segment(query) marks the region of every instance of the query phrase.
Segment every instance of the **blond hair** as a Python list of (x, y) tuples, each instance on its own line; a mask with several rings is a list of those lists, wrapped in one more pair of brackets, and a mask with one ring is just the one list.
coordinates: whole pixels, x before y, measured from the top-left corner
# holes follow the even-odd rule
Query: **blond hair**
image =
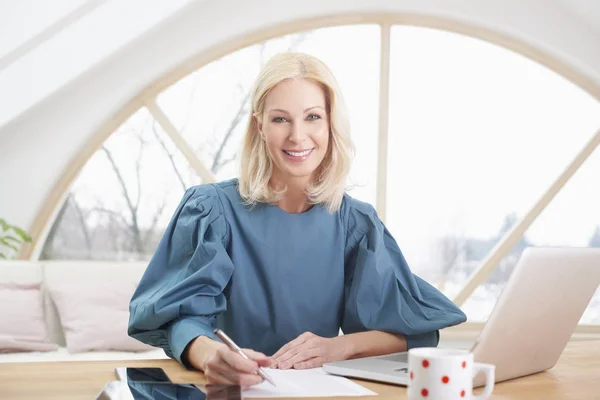
[(346, 187), (346, 182), (354, 152), (354, 147), (350, 137), (350, 123), (338, 83), (329, 68), (320, 60), (307, 54), (287, 52), (273, 56), (264, 66), (253, 88), (251, 100), (251, 112), (242, 148), (239, 184), (239, 191), (246, 204), (252, 205), (258, 202), (275, 203), (283, 197), (285, 189), (278, 191), (269, 185), (273, 169), (273, 162), (269, 154), (266, 141), (262, 139), (254, 114), (261, 119), (264, 111), (265, 98), (271, 89), (284, 80), (297, 78), (310, 80), (320, 85), (325, 93), (326, 106), (330, 125), (330, 139), (328, 149), (319, 169), (316, 179), (306, 190), (310, 204), (325, 204), (330, 212), (337, 211), (340, 207)]

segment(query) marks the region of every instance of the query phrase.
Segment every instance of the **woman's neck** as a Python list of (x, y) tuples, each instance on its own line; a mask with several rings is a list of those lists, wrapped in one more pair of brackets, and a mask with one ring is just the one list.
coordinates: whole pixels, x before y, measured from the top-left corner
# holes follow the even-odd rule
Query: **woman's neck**
[(312, 207), (306, 194), (306, 190), (310, 182), (309, 178), (299, 178), (283, 180), (277, 179), (276, 177), (272, 177), (270, 184), (277, 189), (281, 189), (286, 188), (286, 191), (282, 199), (278, 201), (276, 205), (283, 210), (289, 213), (303, 213)]

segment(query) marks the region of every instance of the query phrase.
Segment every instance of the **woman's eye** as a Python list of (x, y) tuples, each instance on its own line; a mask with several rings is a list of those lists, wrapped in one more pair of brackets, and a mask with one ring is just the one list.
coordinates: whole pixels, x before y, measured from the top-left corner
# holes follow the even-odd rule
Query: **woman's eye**
[(320, 115), (316, 114), (313, 114), (309, 115), (308, 119), (311, 120), (316, 120), (321, 118)]
[(277, 123), (282, 122), (286, 121), (285, 120), (285, 118), (281, 117), (275, 117), (272, 121)]

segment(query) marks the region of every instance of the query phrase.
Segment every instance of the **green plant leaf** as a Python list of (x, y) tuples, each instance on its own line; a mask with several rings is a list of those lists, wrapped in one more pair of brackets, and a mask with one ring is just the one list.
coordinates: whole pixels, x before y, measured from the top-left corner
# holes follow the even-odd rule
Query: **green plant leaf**
[(19, 250), (16, 246), (10, 243), (4, 238), (0, 238), (0, 244), (4, 245), (4, 246), (9, 248), (13, 250), (18, 252)]
[(0, 218), (0, 226), (1, 226), (3, 230), (9, 230), (11, 227), (4, 219)]
[(31, 242), (32, 240), (31, 236), (28, 234), (23, 230), (17, 227), (13, 226), (12, 228), (17, 235), (21, 237), (24, 242)]
[(0, 259), (5, 259), (6, 261), (7, 257), (2, 253), (0, 253)]
[(16, 244), (20, 244), (22, 243), (22, 239), (13, 237), (14, 236), (5, 236), (1, 238), (7, 241), (10, 241)]

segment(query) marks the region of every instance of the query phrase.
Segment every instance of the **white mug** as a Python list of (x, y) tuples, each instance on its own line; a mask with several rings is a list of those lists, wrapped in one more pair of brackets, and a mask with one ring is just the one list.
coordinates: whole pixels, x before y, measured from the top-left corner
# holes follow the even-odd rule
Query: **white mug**
[[(409, 382), (407, 392), (409, 400), (423, 399), (434, 400), (447, 399), (470, 400), (480, 400), (487, 399), (492, 393), (494, 385), (495, 366), (490, 364), (474, 363), (473, 353), (466, 350), (426, 347), (410, 349), (408, 357), (409, 361)], [(473, 384), (473, 379), (478, 372), (483, 372), (486, 376), (486, 383), (483, 393), (477, 397), (472, 394)]]

